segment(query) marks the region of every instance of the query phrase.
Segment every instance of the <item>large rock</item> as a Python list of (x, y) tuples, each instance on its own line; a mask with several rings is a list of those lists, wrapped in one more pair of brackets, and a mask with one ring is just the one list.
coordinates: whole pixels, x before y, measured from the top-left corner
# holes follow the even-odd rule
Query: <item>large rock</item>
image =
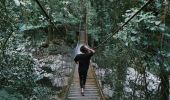
[(59, 55), (50, 55), (45, 58), (38, 60), (36, 60), (37, 66), (35, 69), (37, 74), (39, 77), (36, 82), (40, 84), (42, 84), (49, 87), (53, 87), (52, 88), (57, 90), (62, 87), (67, 85), (68, 81), (68, 77), (65, 76), (69, 76), (71, 72), (72, 71), (70, 67), (71, 65), (71, 63), (70, 62), (66, 62), (62, 55), (58, 54)]

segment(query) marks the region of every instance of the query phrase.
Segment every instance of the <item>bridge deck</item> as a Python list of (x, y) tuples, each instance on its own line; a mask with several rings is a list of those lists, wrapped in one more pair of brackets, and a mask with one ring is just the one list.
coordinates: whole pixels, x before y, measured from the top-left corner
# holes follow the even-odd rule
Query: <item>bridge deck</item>
[(79, 83), (78, 67), (76, 66), (74, 74), (74, 76), (70, 89), (67, 99), (68, 100), (101, 100), (98, 87), (97, 87), (96, 83), (95, 78), (92, 72), (92, 68), (90, 66), (89, 69), (88, 74), (86, 82), (85, 90), (84, 91), (84, 95), (86, 96), (82, 96), (81, 93), (81, 91)]

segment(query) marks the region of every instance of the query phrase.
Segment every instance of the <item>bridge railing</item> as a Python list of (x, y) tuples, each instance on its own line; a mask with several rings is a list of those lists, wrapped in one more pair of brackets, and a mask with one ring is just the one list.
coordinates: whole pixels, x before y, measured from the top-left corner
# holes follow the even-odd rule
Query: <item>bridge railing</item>
[(62, 88), (61, 99), (62, 100), (66, 100), (67, 97), (69, 92), (70, 88), (74, 75), (75, 67), (76, 65), (73, 61), (74, 57), (73, 53), (69, 59), (69, 62), (71, 62), (70, 66), (71, 70), (70, 75), (69, 73), (69, 78), (66, 83), (67, 85), (66, 86)]
[(102, 100), (106, 100), (105, 96), (102, 89), (102, 85), (100, 81), (100, 80), (96, 74), (96, 67), (91, 64), (90, 66), (92, 69), (92, 73), (95, 79), (95, 82), (98, 88), (98, 91), (100, 95), (101, 99)]

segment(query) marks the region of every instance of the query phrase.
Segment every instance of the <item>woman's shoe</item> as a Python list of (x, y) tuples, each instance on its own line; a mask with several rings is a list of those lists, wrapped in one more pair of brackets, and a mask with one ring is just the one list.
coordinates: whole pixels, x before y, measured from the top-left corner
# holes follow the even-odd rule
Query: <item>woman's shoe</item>
[(81, 92), (81, 95), (84, 96), (84, 92)]
[(84, 90), (85, 89), (81, 88), (81, 95), (84, 96)]

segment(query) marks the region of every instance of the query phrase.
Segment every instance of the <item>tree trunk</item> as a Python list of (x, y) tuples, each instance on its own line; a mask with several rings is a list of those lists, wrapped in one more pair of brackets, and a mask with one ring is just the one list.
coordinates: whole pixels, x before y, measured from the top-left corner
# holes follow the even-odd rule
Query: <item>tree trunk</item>
[(145, 100), (149, 100), (148, 89), (147, 88), (148, 86), (146, 76), (147, 78), (146, 67), (147, 66), (143, 66), (143, 74), (144, 78), (143, 76), (144, 82), (144, 88), (145, 96)]
[(169, 81), (168, 74), (164, 65), (163, 66), (164, 59), (162, 55), (160, 55), (160, 61), (159, 59), (160, 68), (160, 72), (159, 76), (161, 80), (160, 87), (161, 85), (161, 87), (160, 94), (161, 92), (160, 96), (160, 100), (169, 100)]
[[(127, 66), (127, 62), (126, 61), (127, 57), (125, 55), (125, 58), (121, 60), (117, 66), (116, 67), (116, 71), (115, 76), (116, 74), (115, 78), (116, 77), (114, 90), (115, 92), (114, 91), (112, 99), (118, 100), (122, 100), (124, 97), (124, 93), (123, 95), (124, 89), (124, 83), (126, 79)], [(120, 59), (119, 57), (118, 59)]]
[(87, 2), (86, 0), (82, 0), (81, 2), (82, 8), (82, 16), (83, 14), (82, 21), (82, 25), (81, 29), (86, 32), (84, 33), (86, 34), (85, 37), (86, 43), (84, 44), (88, 44), (87, 41), (88, 40), (87, 37), (88, 37), (87, 34), (87, 10), (86, 3), (87, 5), (86, 1)]
[[(169, 82), (168, 71), (167, 71), (165, 66), (164, 65), (164, 56), (162, 55), (163, 43), (164, 38), (164, 34), (162, 32), (161, 36), (161, 40), (159, 40), (160, 42), (160, 49), (159, 60), (158, 60), (160, 68), (160, 76), (159, 76), (161, 80), (160, 87), (161, 85), (160, 96), (160, 100), (169, 100)], [(166, 24), (165, 21), (168, 10), (168, 2), (169, 1), (165, 0), (164, 1), (165, 6), (163, 14), (164, 18), (163, 16), (162, 21), (165, 25)]]
[(53, 31), (51, 23), (49, 20), (48, 33), (47, 45), (48, 44), (50, 43), (51, 40), (52, 42), (53, 36), (52, 32), (53, 34), (52, 29)]

